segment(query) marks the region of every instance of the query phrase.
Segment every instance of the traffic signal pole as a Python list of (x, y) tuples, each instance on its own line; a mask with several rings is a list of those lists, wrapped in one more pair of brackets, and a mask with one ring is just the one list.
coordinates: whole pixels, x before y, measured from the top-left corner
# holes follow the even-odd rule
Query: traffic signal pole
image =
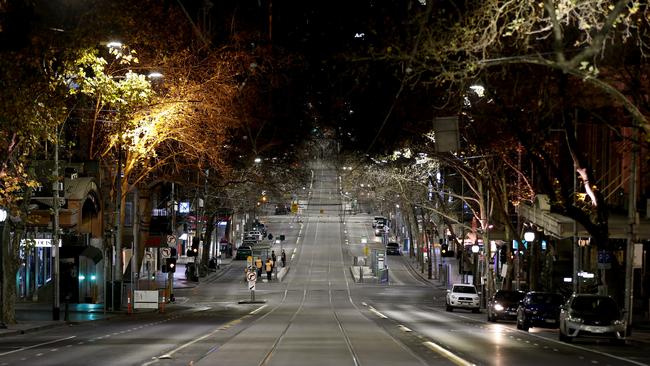
[[(176, 249), (178, 244), (178, 239), (176, 233), (176, 225), (175, 212), (176, 206), (174, 194), (175, 186), (174, 182), (172, 182), (171, 197), (172, 208), (171, 209), (171, 218), (172, 234), (174, 238), (174, 242), (173, 245)], [(167, 285), (169, 286), (167, 289), (168, 297), (168, 301), (172, 302), (175, 300), (173, 292), (174, 272), (170, 272), (168, 268), (167, 279)]]

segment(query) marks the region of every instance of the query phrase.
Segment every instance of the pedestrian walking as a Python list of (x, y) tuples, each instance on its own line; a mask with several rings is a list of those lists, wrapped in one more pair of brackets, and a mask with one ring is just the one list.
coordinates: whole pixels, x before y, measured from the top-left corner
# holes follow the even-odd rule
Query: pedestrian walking
[(259, 257), (258, 257), (255, 262), (255, 264), (257, 271), (257, 276), (260, 277), (262, 276), (263, 263), (261, 258)]
[(277, 257), (274, 251), (272, 250), (271, 256), (273, 264), (274, 267), (277, 262)]
[(286, 254), (284, 249), (282, 249), (281, 255), (282, 267), (285, 267), (286, 259)]
[(271, 281), (272, 275), (273, 266), (270, 258), (267, 258), (266, 262), (266, 266), (267, 280), (269, 282)]

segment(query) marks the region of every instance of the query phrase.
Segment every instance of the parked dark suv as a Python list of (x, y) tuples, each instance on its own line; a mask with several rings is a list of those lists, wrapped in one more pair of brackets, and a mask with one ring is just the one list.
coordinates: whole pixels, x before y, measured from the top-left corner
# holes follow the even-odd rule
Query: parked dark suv
[(511, 290), (499, 290), (488, 300), (487, 309), (487, 320), (493, 322), (503, 319), (514, 320), (517, 316), (517, 311), (519, 303), (525, 297), (525, 293), (521, 291)]
[(399, 243), (391, 242), (386, 244), (386, 254), (389, 255), (401, 255)]
[(564, 302), (563, 296), (558, 294), (545, 292), (528, 292), (519, 304), (517, 311), (517, 328), (527, 331), (531, 327), (557, 328), (559, 324), (559, 318), (560, 308)]

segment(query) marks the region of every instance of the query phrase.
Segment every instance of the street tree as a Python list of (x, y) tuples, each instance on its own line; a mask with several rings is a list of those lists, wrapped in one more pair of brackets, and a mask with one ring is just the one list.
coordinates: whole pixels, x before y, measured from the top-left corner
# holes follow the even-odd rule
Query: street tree
[(611, 105), (621, 106), (647, 134), (650, 130), (650, 125), (639, 103), (625, 94), (624, 81), (631, 81), (631, 75), (626, 75), (618, 60), (612, 64), (612, 57), (618, 54), (624, 54), (627, 62), (645, 61), (649, 43), (646, 30), (648, 25), (647, 4), (641, 1), (612, 0), (599, 2), (581, 1), (513, 1), (505, 3), (495, 0), (488, 1), (444, 4), (437, 7), (432, 1), (419, 11), (421, 16), (415, 39), (417, 44), (394, 46), (382, 58), (391, 58), (408, 64), (405, 77), (407, 83), (427, 81), (462, 89), (482, 76), (486, 72), (494, 72), (515, 65), (536, 65), (538, 73), (545, 69), (558, 71), (598, 91), (608, 98)]

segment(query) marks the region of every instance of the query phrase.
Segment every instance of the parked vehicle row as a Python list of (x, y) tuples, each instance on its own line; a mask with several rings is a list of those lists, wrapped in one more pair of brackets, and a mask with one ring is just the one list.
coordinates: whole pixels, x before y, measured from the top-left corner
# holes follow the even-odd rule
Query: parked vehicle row
[(235, 260), (242, 260), (246, 259), (250, 256), (252, 256), (253, 247), (261, 242), (265, 238), (267, 234), (266, 225), (256, 220), (252, 225), (251, 229), (243, 234), (242, 244), (236, 249), (236, 253)]
[(625, 319), (625, 312), (621, 310), (615, 300), (610, 296), (591, 294), (573, 294), (566, 302), (560, 294), (544, 292), (528, 292), (499, 290), (487, 301), (487, 320), (493, 322), (500, 320), (516, 320), (517, 329), (528, 331), (532, 327), (559, 328), (559, 341), (570, 342), (577, 338), (597, 338), (608, 339), (614, 342), (624, 342), (627, 332), (627, 325)]

